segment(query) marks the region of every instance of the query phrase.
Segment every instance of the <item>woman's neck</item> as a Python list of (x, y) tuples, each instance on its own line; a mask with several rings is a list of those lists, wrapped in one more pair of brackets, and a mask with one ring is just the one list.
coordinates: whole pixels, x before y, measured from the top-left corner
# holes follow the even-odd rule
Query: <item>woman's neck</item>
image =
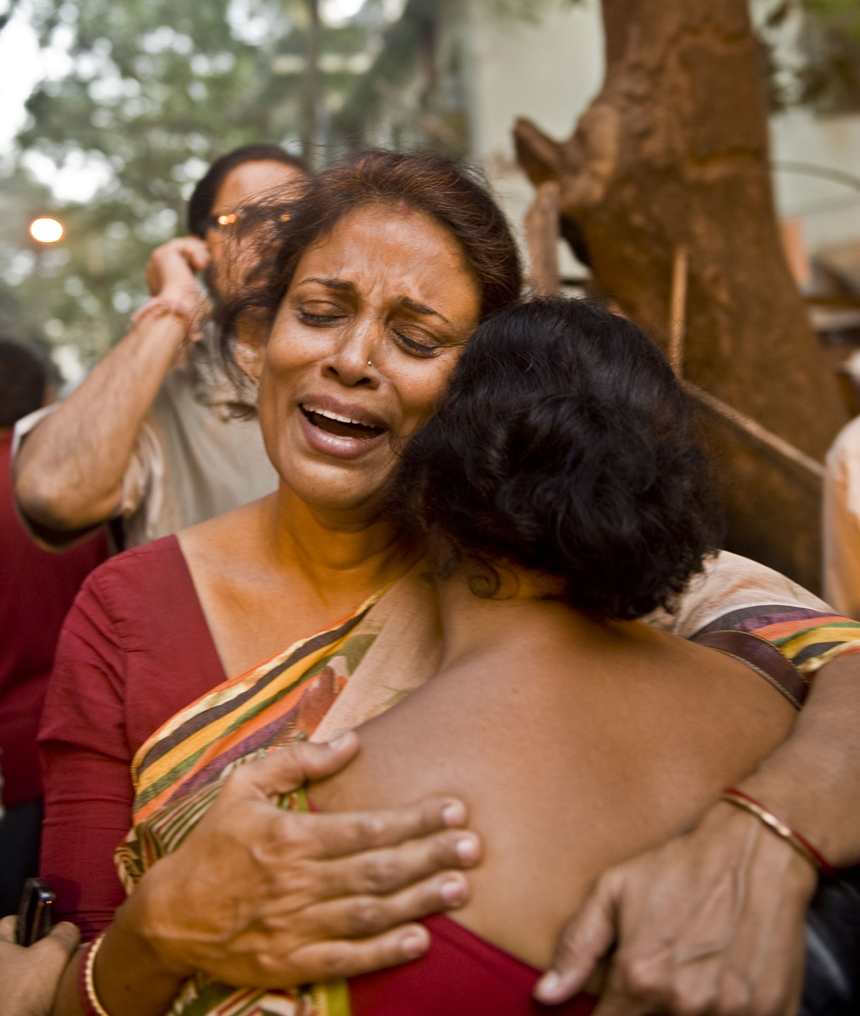
[(594, 648), (618, 637), (619, 623), (596, 619), (552, 596), (554, 583), (541, 581), (526, 573), (500, 573), (501, 587), (498, 594), (492, 598), (477, 596), (470, 589), (468, 576), (459, 571), (452, 578), (438, 583), (440, 615), (444, 644), (444, 652), (441, 669), (445, 670), (476, 655), (499, 652), (508, 655), (516, 644), (533, 645), (536, 640), (572, 639)]
[(179, 533), (179, 541), (225, 671), (229, 678), (282, 651), (288, 645), (338, 621), (359, 608), (372, 595), (405, 575), (419, 555), (404, 547), (384, 518), (318, 512), (283, 489), (269, 496)]
[(380, 585), (406, 572), (417, 556), (399, 540), (393, 527), (378, 510), (360, 508), (342, 511), (319, 508), (302, 500), (283, 485), (266, 503), (266, 514), (261, 536), (267, 552), (276, 565), (293, 571), (297, 566), (312, 584), (320, 582), (328, 585), (333, 578), (362, 572), (370, 582)]

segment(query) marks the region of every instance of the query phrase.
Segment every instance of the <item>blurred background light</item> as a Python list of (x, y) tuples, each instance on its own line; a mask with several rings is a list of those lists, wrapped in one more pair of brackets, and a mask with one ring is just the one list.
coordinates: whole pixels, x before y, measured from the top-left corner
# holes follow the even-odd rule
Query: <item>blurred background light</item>
[(55, 219), (48, 217), (41, 217), (34, 220), (30, 225), (29, 231), (32, 237), (36, 240), (42, 243), (52, 243), (58, 241), (63, 235), (63, 227), (60, 222)]

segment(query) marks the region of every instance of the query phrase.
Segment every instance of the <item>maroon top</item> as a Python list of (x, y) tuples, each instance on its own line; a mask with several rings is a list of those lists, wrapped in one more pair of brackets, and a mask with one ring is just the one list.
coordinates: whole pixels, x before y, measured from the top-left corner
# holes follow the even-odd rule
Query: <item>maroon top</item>
[(41, 786), (36, 747), (36, 738), (43, 699), (62, 623), (84, 578), (108, 556), (107, 541), (103, 531), (64, 553), (47, 552), (37, 545), (22, 524), (15, 509), (11, 463), (12, 433), (0, 436), (0, 605), (0, 758), (5, 783), (1, 797), (7, 808), (41, 799)]
[(349, 983), (351, 1016), (450, 1016), (474, 1016), (478, 1013), (503, 1013), (507, 1016), (551, 1016), (589, 1016), (597, 1002), (596, 997), (580, 993), (565, 1004), (551, 1007), (540, 1005), (533, 1000), (532, 992), (541, 972), (475, 934), (444, 915), (436, 915), (423, 920), (432, 935), (431, 947), (423, 957), (407, 964), (351, 979)]
[(113, 851), (131, 827), (133, 795), (128, 766), (142, 743), (174, 714), (226, 679), (185, 561), (175, 535), (119, 554), (92, 573), (84, 584), (63, 626), (39, 735), (45, 785), (45, 809), (41, 869), (57, 893), (59, 917), (77, 922), (87, 940), (104, 928), (125, 896), (113, 863)]

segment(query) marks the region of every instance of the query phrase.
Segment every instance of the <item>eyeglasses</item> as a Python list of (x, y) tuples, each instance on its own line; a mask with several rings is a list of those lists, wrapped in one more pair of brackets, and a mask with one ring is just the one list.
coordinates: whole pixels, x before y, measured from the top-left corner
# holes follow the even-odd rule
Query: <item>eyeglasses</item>
[[(204, 221), (204, 233), (213, 230), (227, 232), (232, 231), (249, 209), (249, 205), (245, 207), (232, 212), (208, 216)], [(284, 222), (290, 220), (290, 214), (280, 214), (279, 221)]]
[(216, 215), (209, 215), (204, 222), (204, 231), (208, 232), (209, 230), (228, 231), (235, 227), (241, 216), (241, 211), (235, 211), (237, 212), (223, 213)]

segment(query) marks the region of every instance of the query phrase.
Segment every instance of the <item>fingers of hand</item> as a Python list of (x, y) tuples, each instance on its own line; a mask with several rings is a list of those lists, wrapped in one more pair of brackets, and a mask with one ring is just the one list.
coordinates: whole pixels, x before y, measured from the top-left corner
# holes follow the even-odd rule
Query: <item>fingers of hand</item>
[(145, 275), (148, 287), (154, 296), (173, 286), (180, 285), (188, 287), (196, 286), (193, 273), (205, 267), (209, 260), (209, 254), (205, 244), (197, 238), (187, 237), (170, 241), (156, 249), (149, 258)]
[(197, 268), (205, 266), (209, 259), (208, 249), (204, 241), (197, 237), (189, 236), (176, 238), (158, 248), (153, 254), (163, 253), (165, 256), (179, 254), (190, 264)]
[(678, 1003), (685, 1004), (701, 993), (697, 990), (689, 998), (677, 989), (674, 977), (676, 971), (672, 962), (672, 950), (667, 947), (658, 947), (643, 955), (635, 955), (628, 952), (619, 952), (613, 959), (606, 988), (594, 1016), (631, 1016), (635, 1013), (668, 1012), (680, 1015), (687, 1010), (677, 1008)]
[(307, 910), (306, 916), (313, 938), (363, 938), (379, 934), (395, 927), (462, 904), (468, 899), (469, 889), (465, 875), (450, 870), (388, 896), (363, 895), (349, 896), (327, 901)]
[(224, 792), (229, 798), (234, 796), (267, 798), (292, 792), (309, 780), (320, 779), (333, 774), (343, 768), (358, 751), (358, 737), (352, 732), (337, 740), (334, 745), (300, 742), (271, 752), (265, 757), (238, 768), (227, 780)]
[(80, 943), (80, 932), (76, 925), (65, 921), (58, 924), (52, 929), (47, 938), (42, 940), (45, 944), (49, 942), (54, 946), (58, 946), (69, 959)]
[(616, 938), (615, 915), (616, 905), (623, 884), (621, 878), (610, 871), (599, 879), (576, 915), (566, 928), (557, 946), (551, 969), (537, 984), (534, 995), (545, 1003), (556, 1004), (569, 998), (582, 989), (598, 961), (609, 949)]
[(720, 892), (714, 890), (710, 907), (707, 901), (677, 924), (666, 917), (662, 933), (653, 925), (640, 925), (621, 946), (613, 958), (608, 986), (593, 1016), (637, 1016), (641, 1013), (661, 1012), (681, 1016), (795, 1016), (800, 996), (804, 946), (802, 916), (793, 903), (780, 897), (774, 902), (769, 895), (757, 902), (748, 896), (740, 909), (719, 906)]
[(678, 968), (673, 961), (670, 949), (658, 953), (632, 961), (617, 956), (607, 988), (592, 1016), (641, 1016), (658, 1012), (673, 1016), (788, 1016), (782, 994), (755, 989), (744, 974), (725, 965), (719, 957)]
[[(76, 928), (73, 935), (69, 930), (62, 931), (58, 934), (52, 933), (29, 947), (27, 951), (33, 970), (41, 978), (48, 982), (56, 983), (60, 978), (76, 949), (79, 939)], [(64, 925), (64, 930), (69, 928), (69, 925)]]
[(183, 245), (182, 250), (187, 259), (194, 269), (198, 271), (206, 267), (210, 259), (210, 254), (205, 242), (196, 237), (189, 237), (182, 241)]
[(15, 942), (16, 919), (14, 915), (9, 915), (0, 920), (0, 941), (11, 943)]
[[(61, 922), (52, 929), (47, 937), (34, 944), (27, 952), (31, 955), (53, 953), (59, 949), (66, 962), (80, 943), (80, 934), (78, 928), (70, 922)], [(16, 932), (16, 918), (13, 914), (0, 920), (0, 942), (15, 944)]]
[(398, 846), (376, 849), (325, 862), (324, 870), (329, 882), (328, 887), (330, 896), (367, 893), (386, 894), (397, 891), (446, 869), (471, 867), (479, 860), (481, 843), (475, 834), (467, 831), (448, 830), (428, 837), (408, 841)]
[(319, 842), (319, 857), (337, 857), (377, 848), (394, 846), (413, 839), (431, 836), (446, 829), (462, 827), (466, 818), (466, 810), (462, 802), (449, 798), (430, 798), (414, 806), (375, 812), (325, 814), (312, 816)]
[[(294, 983), (352, 977), (389, 967), (418, 958), (426, 952), (430, 944), (430, 935), (426, 928), (419, 924), (410, 924), (367, 938), (350, 941), (341, 940), (317, 942), (296, 951), (290, 958), (290, 966), (301, 971)], [(272, 966), (280, 966), (274, 960)]]

